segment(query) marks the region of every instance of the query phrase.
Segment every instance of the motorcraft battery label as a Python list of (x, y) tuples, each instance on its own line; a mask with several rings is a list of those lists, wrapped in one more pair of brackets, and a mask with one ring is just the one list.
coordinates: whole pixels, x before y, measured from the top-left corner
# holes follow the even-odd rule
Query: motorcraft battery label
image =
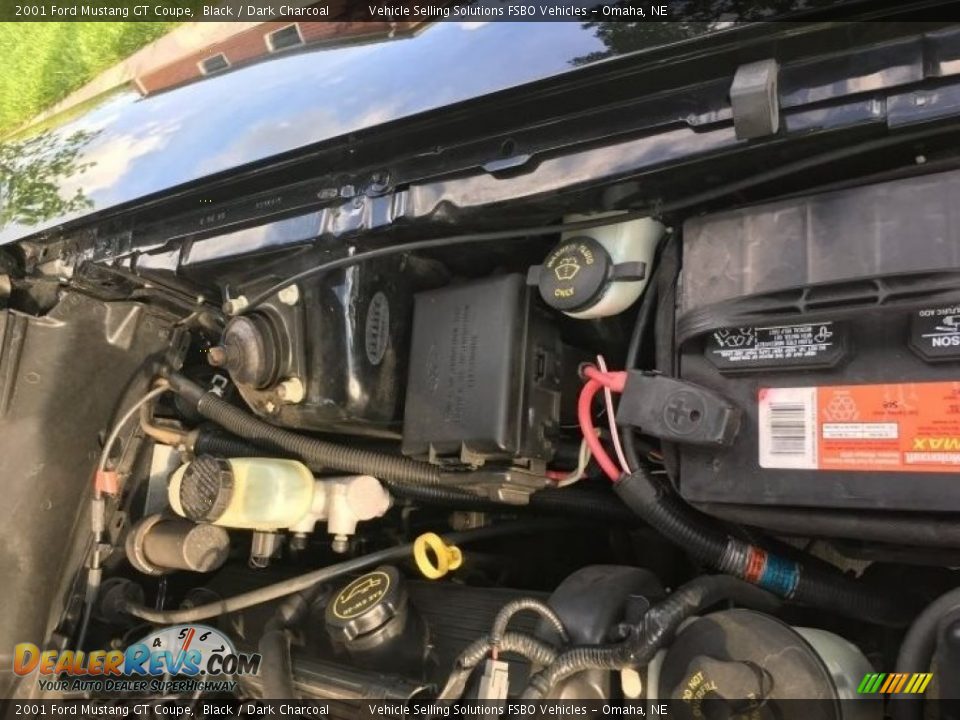
[(855, 471), (930, 472), (960, 472), (960, 381), (810, 387), (760, 388), (758, 399), (759, 463), (762, 468)]

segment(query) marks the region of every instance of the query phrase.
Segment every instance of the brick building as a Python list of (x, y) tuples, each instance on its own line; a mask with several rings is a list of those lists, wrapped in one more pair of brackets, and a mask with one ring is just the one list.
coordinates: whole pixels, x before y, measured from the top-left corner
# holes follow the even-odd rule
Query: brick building
[(354, 43), (360, 41), (411, 35), (427, 23), (421, 22), (382, 22), (349, 20), (314, 22), (297, 22), (280, 20), (258, 23), (200, 51), (179, 58), (170, 63), (137, 76), (134, 81), (137, 88), (144, 95), (154, 94), (204, 77), (263, 59), (277, 53), (294, 51), (299, 48), (329, 44)]

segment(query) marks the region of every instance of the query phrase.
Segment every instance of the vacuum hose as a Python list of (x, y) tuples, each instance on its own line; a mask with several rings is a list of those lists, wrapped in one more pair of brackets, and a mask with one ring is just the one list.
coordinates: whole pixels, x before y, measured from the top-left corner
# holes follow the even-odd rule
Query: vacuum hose
[(234, 434), (256, 445), (279, 453), (293, 455), (315, 470), (323, 468), (357, 474), (371, 475), (381, 480), (398, 484), (429, 485), (440, 483), (441, 473), (439, 467), (402, 457), (349, 447), (316, 439), (276, 427), (227, 402), (214, 393), (208, 392), (179, 373), (170, 372), (167, 378), (172, 390), (194, 406), (201, 415)]

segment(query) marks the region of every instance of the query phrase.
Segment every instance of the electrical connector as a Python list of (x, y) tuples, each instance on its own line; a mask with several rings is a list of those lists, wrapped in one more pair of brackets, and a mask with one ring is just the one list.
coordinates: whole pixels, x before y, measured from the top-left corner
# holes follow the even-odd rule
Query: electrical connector
[(506, 661), (490, 659), (486, 659), (478, 691), (478, 699), (486, 701), (499, 701), (507, 699), (509, 688), (509, 665)]
[(675, 443), (714, 446), (730, 446), (740, 430), (741, 412), (739, 408), (713, 391), (698, 385), (655, 373), (631, 371), (627, 375), (616, 414), (617, 424), (643, 428), (644, 433)]

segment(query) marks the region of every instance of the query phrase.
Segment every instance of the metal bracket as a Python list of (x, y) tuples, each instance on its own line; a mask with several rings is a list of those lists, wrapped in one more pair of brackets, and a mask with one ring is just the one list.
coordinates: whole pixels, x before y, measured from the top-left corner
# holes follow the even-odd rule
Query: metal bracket
[(230, 381), (228, 378), (220, 374), (215, 374), (210, 381), (210, 392), (222, 398), (227, 387), (229, 387)]

